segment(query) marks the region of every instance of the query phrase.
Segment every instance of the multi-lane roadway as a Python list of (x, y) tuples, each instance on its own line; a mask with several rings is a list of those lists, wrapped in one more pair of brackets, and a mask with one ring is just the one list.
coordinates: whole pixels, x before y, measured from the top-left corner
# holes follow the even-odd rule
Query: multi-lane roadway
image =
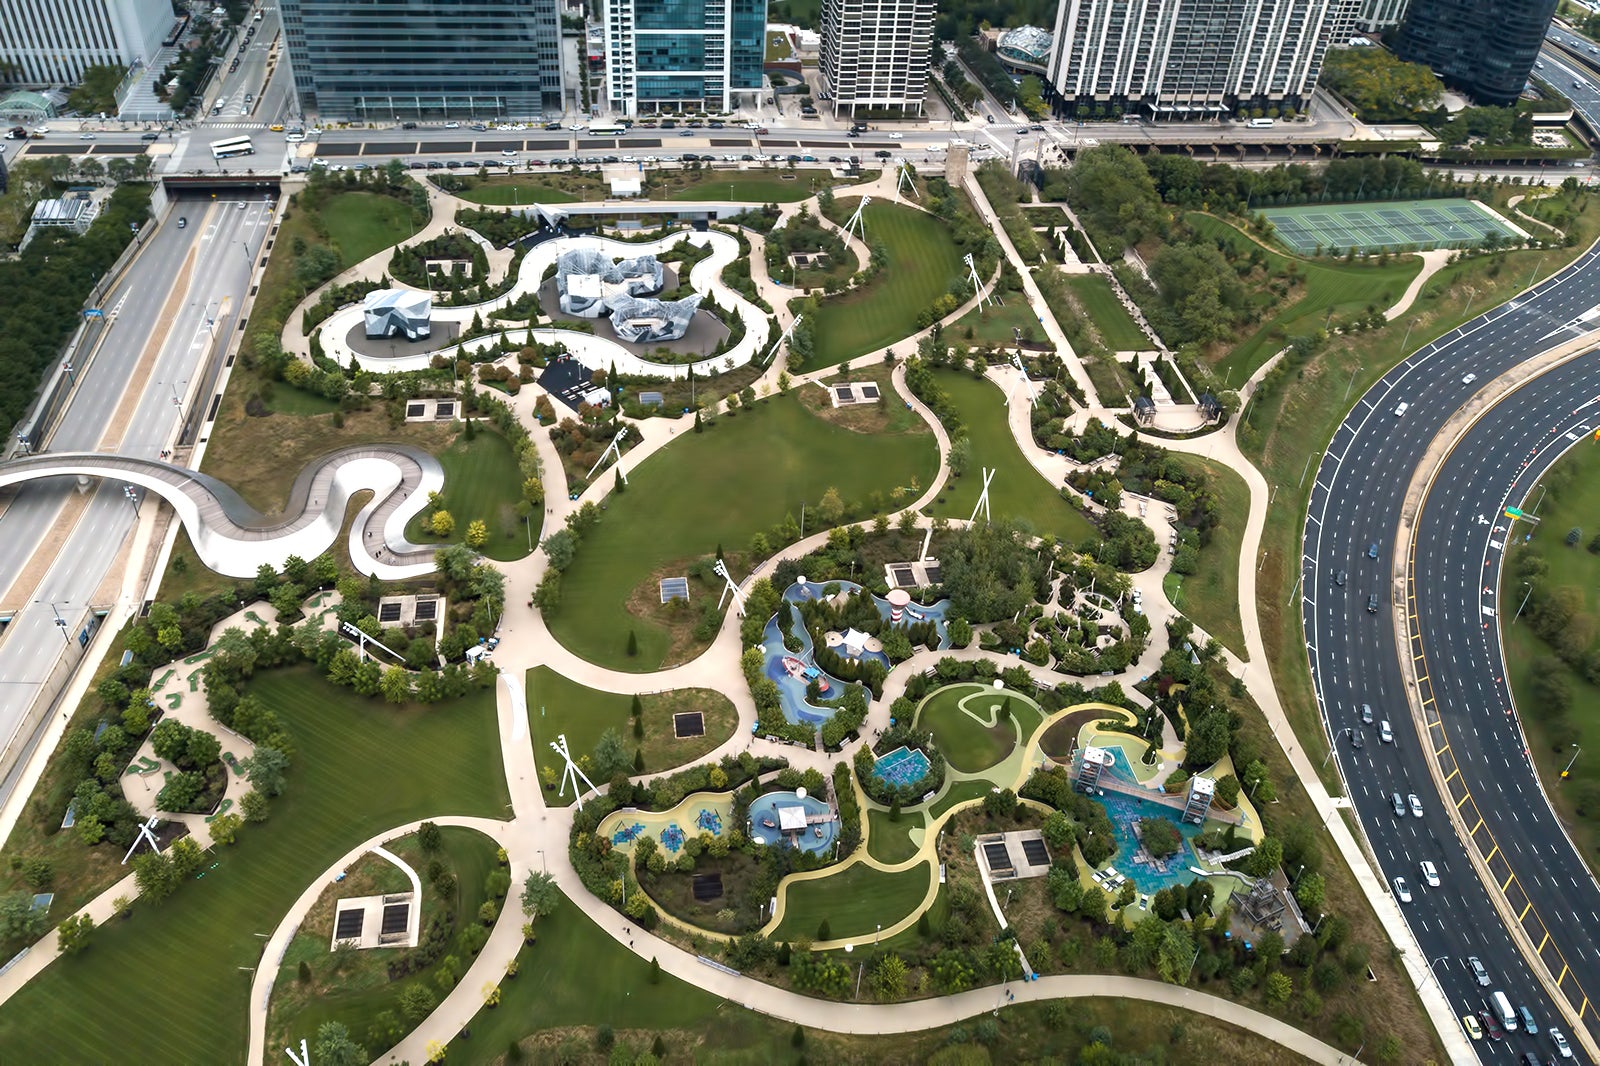
[[(1423, 889), (1401, 908), (1457, 1013), (1482, 1009), (1495, 988), (1530, 1007), (1545, 1026), (1562, 1023), (1552, 1000), (1512, 941), (1477, 876), (1435, 785), (1422, 744), (1439, 751), (1441, 738), (1417, 733), (1397, 651), (1397, 612), (1409, 606), (1394, 584), (1397, 521), (1413, 472), (1444, 422), (1486, 382), (1536, 352), (1583, 335), (1600, 297), (1600, 253), (1591, 250), (1558, 275), (1407, 357), (1364, 395), (1335, 435), (1316, 474), (1305, 533), (1302, 613), (1319, 705), (1357, 812), (1387, 880), (1400, 876), (1416, 887), (1421, 860), (1434, 861), (1444, 882), (1438, 890)], [(1585, 380), (1593, 392), (1596, 359), (1590, 358), (1524, 388), (1506, 400), (1473, 433), (1505, 433), (1505, 450), (1487, 456), (1463, 445), (1447, 466), (1446, 479), (1473, 470), (1473, 485), (1445, 480), (1430, 497), (1417, 538), (1417, 614), (1428, 665), (1423, 674), (1434, 685), (1447, 739), (1462, 743), (1461, 773), (1446, 790), (1464, 785), (1483, 799), (1478, 806), (1504, 846), (1490, 868), (1510, 868), (1531, 906), (1524, 915), (1545, 915), (1554, 945), (1580, 973), (1558, 974), (1568, 995), (1600, 965), (1588, 923), (1600, 905), (1600, 894), (1543, 801), (1517, 726), (1502, 700), (1477, 689), (1484, 652), (1469, 653), (1455, 641), (1487, 638), (1478, 598), (1451, 598), (1463, 579), (1494, 585), (1478, 550), (1466, 551), (1445, 534), (1463, 519), (1450, 508), (1492, 516), (1528, 446), (1526, 430), (1546, 434), (1573, 404), (1550, 401)], [(1506, 1043), (1479, 1045), (1487, 1060), (1506, 1050), (1552, 1052), (1548, 1040), (1514, 1033)], [(1363, 703), (1392, 725), (1394, 744), (1386, 744), (1360, 718)], [(1423, 799), (1423, 817), (1395, 815), (1391, 803), (1394, 793)], [(1475, 982), (1464, 961), (1476, 955), (1490, 969), (1490, 986)], [(1356, 730), (1366, 742), (1358, 750), (1351, 742)]]
[[(259, 253), (270, 222), (269, 204), (258, 202), (177, 203), (173, 211), (188, 224), (161, 226), (102, 304), (108, 324), (91, 359), (82, 352), (75, 391), (49, 446), (52, 450), (101, 451), (154, 459), (173, 445), (180, 416), (191, 415), (193, 386), (216, 337), (226, 337), (234, 327), (252, 261)], [(57, 610), (76, 636), (90, 606), (104, 602), (103, 583), (134, 519), (134, 509), (120, 484), (105, 483), (92, 490), (80, 513), (63, 514), (76, 489), (65, 485), (34, 485), (18, 490), (0, 514), (0, 589), (17, 612), (0, 637), (0, 750), (27, 752), (33, 737), (15, 735), (64, 645)], [(0, 782), (0, 802), (14, 782), (14, 772)]]

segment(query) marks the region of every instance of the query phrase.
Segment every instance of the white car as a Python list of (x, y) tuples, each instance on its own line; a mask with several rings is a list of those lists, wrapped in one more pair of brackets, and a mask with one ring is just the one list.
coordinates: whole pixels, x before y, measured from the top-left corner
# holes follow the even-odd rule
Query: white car
[(1564, 1059), (1569, 1059), (1573, 1057), (1572, 1051), (1563, 1034), (1557, 1029), (1552, 1027), (1547, 1030), (1552, 1042), (1555, 1046), (1560, 1057)]
[(327, 160), (321, 157), (317, 157), (312, 160), (312, 165), (326, 167), (329, 165)]
[(887, 133), (887, 138), (895, 140), (899, 140), (903, 139), (903, 134), (896, 132)]
[(460, 129), (460, 123), (456, 121), (451, 121), (444, 124), (444, 128), (449, 129)]
[(1424, 860), (1420, 864), (1420, 872), (1425, 883), (1430, 887), (1435, 888), (1440, 887), (1441, 882), (1434, 862)]
[(1414, 792), (1408, 795), (1408, 801), (1411, 813), (1415, 817), (1419, 818), (1423, 817), (1423, 808), (1420, 799)]
[(1395, 877), (1393, 881), (1394, 888), (1397, 900), (1401, 903), (1409, 903), (1413, 900), (1408, 887), (1403, 877)]
[(636, 157), (629, 155), (625, 155), (620, 158), (623, 163), (637, 163), (638, 161)]
[(1471, 384), (1477, 379), (1477, 375), (1474, 373), (1467, 373), (1461, 380), (1462, 384)]

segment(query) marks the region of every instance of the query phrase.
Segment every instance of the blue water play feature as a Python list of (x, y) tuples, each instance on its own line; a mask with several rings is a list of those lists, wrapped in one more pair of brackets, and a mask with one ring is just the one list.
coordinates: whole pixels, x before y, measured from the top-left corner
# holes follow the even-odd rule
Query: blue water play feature
[(874, 776), (895, 787), (908, 787), (914, 785), (927, 775), (931, 766), (928, 756), (921, 750), (902, 746), (877, 758), (873, 770)]
[[(838, 836), (838, 822), (827, 803), (812, 796), (784, 791), (763, 794), (751, 803), (749, 809), (750, 837), (757, 843), (769, 846), (786, 843), (808, 852), (821, 853), (832, 847)], [(829, 816), (824, 820), (812, 820), (824, 815)], [(794, 827), (786, 830), (785, 822)]]
[(702, 808), (697, 815), (696, 828), (701, 831), (708, 832), (715, 836), (722, 833), (722, 822), (721, 815), (713, 810)]
[(668, 825), (660, 834), (660, 842), (662, 846), (672, 853), (678, 852), (684, 843), (686, 833), (674, 822)]
[[(1202, 826), (1181, 822), (1178, 810), (1147, 800), (1110, 790), (1095, 799), (1105, 806), (1118, 848), (1112, 863), (1117, 871), (1132, 881), (1139, 893), (1149, 895), (1173, 885), (1186, 884), (1196, 878), (1189, 868), (1197, 862), (1192, 841), (1201, 834)], [(1180, 832), (1181, 846), (1176, 854), (1163, 861), (1136, 859), (1140, 846), (1134, 827), (1142, 818), (1162, 817), (1176, 825)]]

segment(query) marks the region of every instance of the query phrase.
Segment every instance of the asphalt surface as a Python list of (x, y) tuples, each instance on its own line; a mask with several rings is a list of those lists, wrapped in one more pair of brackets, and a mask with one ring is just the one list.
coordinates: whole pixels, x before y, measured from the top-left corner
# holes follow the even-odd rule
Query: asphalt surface
[[(259, 252), (268, 227), (268, 206), (257, 200), (241, 210), (235, 202), (177, 204), (172, 214), (188, 217), (188, 226), (162, 225), (125, 278), (103, 301), (109, 324), (95, 359), (80, 371), (77, 389), (50, 444), (50, 450), (95, 450), (114, 443), (119, 454), (155, 459), (170, 444), (180, 412), (173, 395), (186, 395), (190, 381), (211, 348), (212, 333), (234, 329), (251, 258)], [(50, 567), (0, 637), (0, 745), (10, 738), (54, 666), (63, 641), (56, 610), (76, 633), (132, 524), (135, 513), (120, 484), (101, 483)], [(0, 588), (10, 587), (57, 520), (72, 486), (56, 485), (21, 488), (0, 517)], [(162, 317), (184, 261), (192, 251), (196, 257), (188, 285), (163, 337)], [(123, 433), (107, 432), (131, 384), (141, 390)], [(144, 381), (134, 383), (137, 365), (151, 342), (160, 346)], [(14, 781), (12, 775), (0, 782), (0, 803), (8, 796)]]
[[(1412, 473), (1443, 423), (1479, 388), (1532, 353), (1572, 339), (1589, 327), (1578, 321), (1600, 303), (1600, 254), (1593, 250), (1530, 293), (1484, 314), (1412, 355), (1368, 390), (1336, 433), (1318, 468), (1306, 525), (1302, 611), (1319, 705), (1351, 797), (1386, 879), (1405, 877), (1414, 901), (1400, 906), (1457, 1013), (1482, 1009), (1496, 988), (1533, 1011), (1542, 1025), (1561, 1024), (1557, 1010), (1504, 929), (1442, 807), (1407, 703), (1396, 651), (1396, 606), (1390, 580), (1400, 504)], [(1575, 969), (1564, 988), (1570, 994), (1578, 977), (1591, 984), (1600, 961), (1588, 923), (1600, 907), (1600, 894), (1543, 800), (1514, 718), (1489, 688), (1501, 674), (1481, 648), (1495, 628), (1484, 630), (1478, 588), (1495, 585), (1494, 573), (1484, 566), (1478, 513), (1492, 518), (1531, 446), (1565, 418), (1579, 392), (1594, 390), (1600, 358), (1588, 356), (1519, 390), (1484, 417), (1468, 440), (1487, 440), (1488, 452), (1466, 442), (1456, 450), (1421, 516), (1416, 567), (1418, 626), (1446, 737), (1461, 755), (1453, 790), (1470, 789), (1504, 849), (1493, 865), (1516, 873), (1516, 885), (1550, 925), (1552, 942)], [(1485, 1061), (1509, 1061), (1522, 1051), (1553, 1052), (1549, 1039), (1518, 1034), (1477, 1045)], [(1360, 720), (1362, 703), (1393, 727), (1393, 745)], [(1393, 793), (1421, 798), (1423, 816), (1396, 815), (1391, 804)], [(1435, 862), (1443, 884), (1435, 890), (1420, 886), (1419, 862)], [(1465, 964), (1474, 955), (1489, 969), (1490, 985), (1480, 987)], [(1479, 540), (1471, 552), (1452, 541), (1469, 534)], [(1366, 610), (1372, 594), (1378, 595), (1378, 612)], [(1403, 418), (1393, 413), (1401, 401), (1410, 405)], [(1358, 750), (1351, 742), (1357, 730), (1365, 742)], [(1476, 594), (1462, 597), (1463, 581)]]

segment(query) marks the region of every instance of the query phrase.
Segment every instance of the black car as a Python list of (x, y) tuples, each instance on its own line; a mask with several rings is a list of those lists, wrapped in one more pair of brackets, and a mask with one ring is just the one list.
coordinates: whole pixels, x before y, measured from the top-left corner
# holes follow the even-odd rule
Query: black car
[(837, 156), (830, 156), (827, 161), (830, 163), (835, 164), (842, 162), (841, 158)]
[(1379, 608), (1379, 598), (1377, 594), (1369, 594), (1367, 605), (1367, 609), (1368, 613), (1377, 613)]
[(553, 122), (548, 122), (543, 125), (543, 129), (550, 131), (558, 131), (562, 129), (562, 125), (560, 121), (555, 121)]
[(787, 156), (787, 163), (796, 164), (802, 161), (802, 156), (795, 154), (791, 154)]
[(1341, 587), (1345, 586), (1347, 579), (1347, 571), (1342, 569), (1337, 571), (1334, 576), (1334, 582), (1336, 586)]
[(725, 128), (725, 124), (722, 122), (713, 120), (708, 123), (708, 127), (712, 129), (721, 129)]
[(682, 153), (681, 160), (685, 162), (694, 162), (699, 160), (699, 155), (695, 153)]
[(421, 161), (412, 160), (408, 165), (408, 169), (425, 169), (427, 164)]
[(755, 160), (755, 156), (751, 154), (745, 154), (741, 156), (741, 160), (747, 162)]
[(887, 159), (891, 157), (891, 151), (880, 149), (874, 152), (875, 157), (882, 159)]
[(846, 132), (845, 136), (848, 138), (857, 138), (861, 135), (853, 129)]

